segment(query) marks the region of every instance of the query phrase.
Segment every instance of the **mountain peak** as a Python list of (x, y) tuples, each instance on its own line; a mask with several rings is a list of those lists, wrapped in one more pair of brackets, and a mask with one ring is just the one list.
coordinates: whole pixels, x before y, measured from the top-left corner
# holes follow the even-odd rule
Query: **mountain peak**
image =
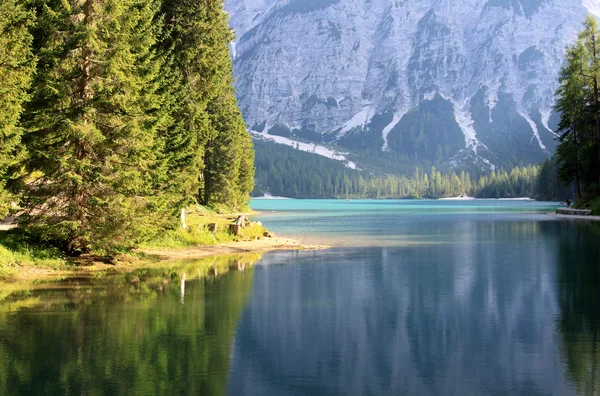
[(553, 112), (554, 96), (565, 47), (573, 42), (587, 12), (600, 12), (599, 0), (444, 0), (401, 1), (391, 3), (387, 0), (228, 0), (226, 6), (231, 15), (231, 24), (237, 32), (235, 66), (238, 96), (246, 121), (254, 129), (262, 125), (265, 132), (303, 140), (331, 143), (352, 151), (368, 148), (395, 152), (413, 159), (461, 165), (466, 162), (484, 167), (519, 165), (541, 161), (554, 151), (556, 116)]

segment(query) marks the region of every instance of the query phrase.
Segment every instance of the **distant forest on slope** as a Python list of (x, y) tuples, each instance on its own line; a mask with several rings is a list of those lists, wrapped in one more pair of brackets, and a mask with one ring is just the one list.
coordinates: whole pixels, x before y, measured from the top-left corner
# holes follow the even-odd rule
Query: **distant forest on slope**
[(467, 195), (480, 198), (507, 198), (530, 197), (542, 200), (564, 200), (568, 195), (568, 190), (557, 180), (557, 165), (555, 159), (550, 159), (538, 166), (519, 167), (508, 170), (497, 170), (487, 174), (473, 177), (464, 171), (459, 173), (443, 173), (434, 167), (426, 170), (415, 167), (410, 176), (371, 173), (347, 168), (344, 163), (294, 149), (295, 148), (255, 140), (256, 158), (256, 172), (254, 196), (261, 196), (267, 193), (277, 196), (296, 198), (347, 198), (392, 199), (415, 198), (440, 198)]
[[(407, 161), (402, 156), (385, 159), (394, 166), (380, 167), (375, 156), (366, 155), (362, 172), (349, 169), (342, 163), (295, 150), (289, 147), (279, 147), (263, 142), (257, 142), (256, 182), (253, 195), (269, 194), (301, 198), (436, 198), (466, 195), (482, 198), (503, 198), (530, 197), (542, 200), (564, 200), (570, 197), (577, 197), (576, 207), (591, 208), (594, 213), (600, 214), (600, 50), (597, 45), (600, 32), (596, 18), (590, 15), (586, 20), (576, 42), (566, 50), (566, 61), (559, 78), (560, 86), (556, 93), (557, 103), (555, 109), (561, 116), (557, 131), (557, 149), (555, 155), (538, 166), (516, 167), (512, 169), (496, 169), (490, 173), (482, 174), (480, 170), (466, 169), (458, 174), (449, 169), (438, 169), (422, 161)], [(365, 142), (361, 140), (360, 145), (364, 147), (363, 154), (370, 154)], [(421, 128), (419, 133), (423, 135), (427, 129)], [(506, 138), (506, 134), (499, 134), (497, 138)]]

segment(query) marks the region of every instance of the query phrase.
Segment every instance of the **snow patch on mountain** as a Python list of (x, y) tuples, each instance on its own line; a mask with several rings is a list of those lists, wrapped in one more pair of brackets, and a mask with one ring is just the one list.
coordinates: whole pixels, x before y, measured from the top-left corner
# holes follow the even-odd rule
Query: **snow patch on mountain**
[(541, 121), (544, 128), (555, 136), (558, 136), (558, 134), (550, 128), (549, 124), (551, 115), (552, 115), (552, 111), (549, 109), (541, 109), (540, 111), (541, 117)]
[(477, 139), (477, 133), (474, 127), (474, 121), (472, 117), (472, 113), (469, 112), (468, 105), (469, 99), (467, 98), (460, 104), (454, 102), (454, 112), (456, 121), (461, 129), (464, 135), (465, 139), (465, 147), (471, 150), (477, 155), (477, 149), (480, 143)]
[(235, 60), (237, 56), (237, 50), (236, 45), (238, 44), (234, 41), (233, 40), (230, 44), (231, 54), (233, 60)]
[(583, 6), (586, 7), (589, 12), (599, 17), (600, 17), (600, 0), (583, 0)]
[(533, 135), (531, 139), (531, 140), (536, 139), (541, 149), (547, 151), (546, 147), (541, 140), (537, 126), (533, 120), (523, 112), (519, 112), (519, 113), (527, 122), (530, 126), (533, 131)]
[(424, 95), (423, 99), (426, 101), (432, 101), (435, 97), (437, 94), (436, 90), (425, 94)]
[(489, 112), (489, 122), (490, 124), (494, 122), (493, 118), (492, 113), (496, 106), (499, 100), (497, 94), (498, 90), (496, 87), (496, 89), (489, 92), (486, 101), (486, 105), (488, 106)]
[(392, 130), (400, 121), (404, 115), (405, 114), (394, 114), (393, 117), (392, 121), (384, 128), (382, 132), (382, 136), (384, 141), (384, 143), (381, 150), (384, 152), (389, 151), (388, 135)]
[(259, 132), (250, 130), (251, 135), (255, 138), (273, 142), (279, 144), (286, 145), (302, 151), (322, 156), (337, 161), (344, 162), (346, 167), (355, 170), (360, 170), (355, 162), (351, 161), (346, 158), (347, 153), (340, 152), (321, 145), (296, 141), (282, 136), (273, 135), (263, 132)]
[(376, 113), (372, 107), (365, 107), (365, 108), (353, 116), (350, 120), (346, 122), (342, 128), (338, 133), (336, 137), (338, 140), (345, 136), (349, 132), (357, 128), (363, 129), (373, 117)]

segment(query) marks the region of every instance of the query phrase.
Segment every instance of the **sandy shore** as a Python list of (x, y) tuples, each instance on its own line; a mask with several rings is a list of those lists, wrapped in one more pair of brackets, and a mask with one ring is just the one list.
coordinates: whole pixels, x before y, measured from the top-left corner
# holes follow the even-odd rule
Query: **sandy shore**
[(211, 256), (257, 252), (264, 252), (280, 250), (316, 250), (328, 248), (325, 246), (316, 246), (304, 245), (297, 241), (292, 239), (275, 237), (277, 238), (267, 238), (251, 241), (234, 242), (224, 243), (216, 245), (200, 246), (182, 250), (144, 250), (143, 253), (161, 260), (174, 260), (199, 258)]
[(554, 216), (560, 219), (571, 220), (585, 220), (596, 221), (600, 221), (600, 216), (591, 216), (571, 215), (565, 215), (561, 214), (551, 213), (550, 215)]
[(293, 239), (275, 237), (277, 238), (266, 238), (252, 241), (232, 242), (215, 245), (199, 246), (186, 249), (170, 250), (144, 250), (138, 252), (147, 255), (149, 259), (144, 259), (126, 256), (116, 264), (111, 264), (95, 261), (91, 258), (84, 258), (78, 261), (71, 269), (59, 269), (43, 268), (32, 266), (21, 266), (15, 276), (4, 282), (0, 281), (0, 286), (7, 283), (22, 282), (52, 281), (68, 278), (89, 277), (99, 273), (105, 273), (120, 274), (130, 272), (147, 265), (176, 260), (196, 259), (238, 254), (288, 250), (294, 251), (305, 250), (317, 250), (329, 248), (328, 246), (312, 245), (304, 245)]

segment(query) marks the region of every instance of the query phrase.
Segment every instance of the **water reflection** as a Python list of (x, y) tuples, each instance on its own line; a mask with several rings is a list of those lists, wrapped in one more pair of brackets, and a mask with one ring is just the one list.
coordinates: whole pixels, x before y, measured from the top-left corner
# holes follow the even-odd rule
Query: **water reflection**
[(562, 339), (562, 351), (565, 363), (569, 376), (576, 385), (578, 393), (582, 395), (600, 395), (600, 352), (598, 343), (600, 339), (600, 230), (599, 224), (589, 223), (587, 224), (568, 224), (560, 230), (558, 268), (558, 295), (561, 315), (558, 320), (558, 326)]
[[(559, 242), (578, 225), (564, 231), (564, 223), (553, 221), (466, 221), (422, 223), (414, 226), (422, 235), (444, 235), (444, 243), (365, 249), (342, 249), (325, 252), (267, 255), (255, 270), (255, 283), (251, 300), (244, 312), (235, 341), (235, 353), (228, 390), (234, 395), (394, 395), (398, 394), (439, 395), (511, 394), (516, 395), (575, 395), (580, 388), (565, 373), (563, 362), (562, 331), (557, 331), (556, 317), (570, 325), (573, 319), (562, 314), (565, 296), (563, 266), (570, 255)], [(589, 265), (598, 263), (598, 242), (583, 241), (589, 250), (581, 253)], [(584, 275), (590, 286), (589, 293), (595, 293), (599, 279), (595, 274)], [(588, 355), (596, 356), (592, 349), (586, 346)], [(561, 293), (557, 293), (556, 283), (560, 280)], [(579, 318), (582, 327), (591, 328)], [(585, 367), (592, 365), (588, 356)], [(581, 229), (582, 236), (590, 231)], [(565, 301), (577, 301), (574, 296)]]
[(244, 303), (250, 294), (254, 272), (249, 267), (261, 257), (252, 255), (182, 263), (172, 263), (167, 267), (145, 268), (126, 275), (94, 279), (74, 279), (33, 289), (12, 291), (0, 304), (0, 395), (68, 395), (72, 394), (107, 395), (201, 394), (220, 395), (225, 394), (232, 340)]
[(148, 267), (123, 276), (75, 279), (20, 291), (0, 290), (0, 395), (76, 394), (337, 395), (502, 395), (600, 395), (598, 342), (600, 327), (600, 224), (465, 216), (451, 221), (421, 220), (399, 224), (397, 230), (412, 230), (413, 244), (371, 248), (356, 247), (314, 252), (282, 252), (265, 255), (257, 267), (258, 255)]

